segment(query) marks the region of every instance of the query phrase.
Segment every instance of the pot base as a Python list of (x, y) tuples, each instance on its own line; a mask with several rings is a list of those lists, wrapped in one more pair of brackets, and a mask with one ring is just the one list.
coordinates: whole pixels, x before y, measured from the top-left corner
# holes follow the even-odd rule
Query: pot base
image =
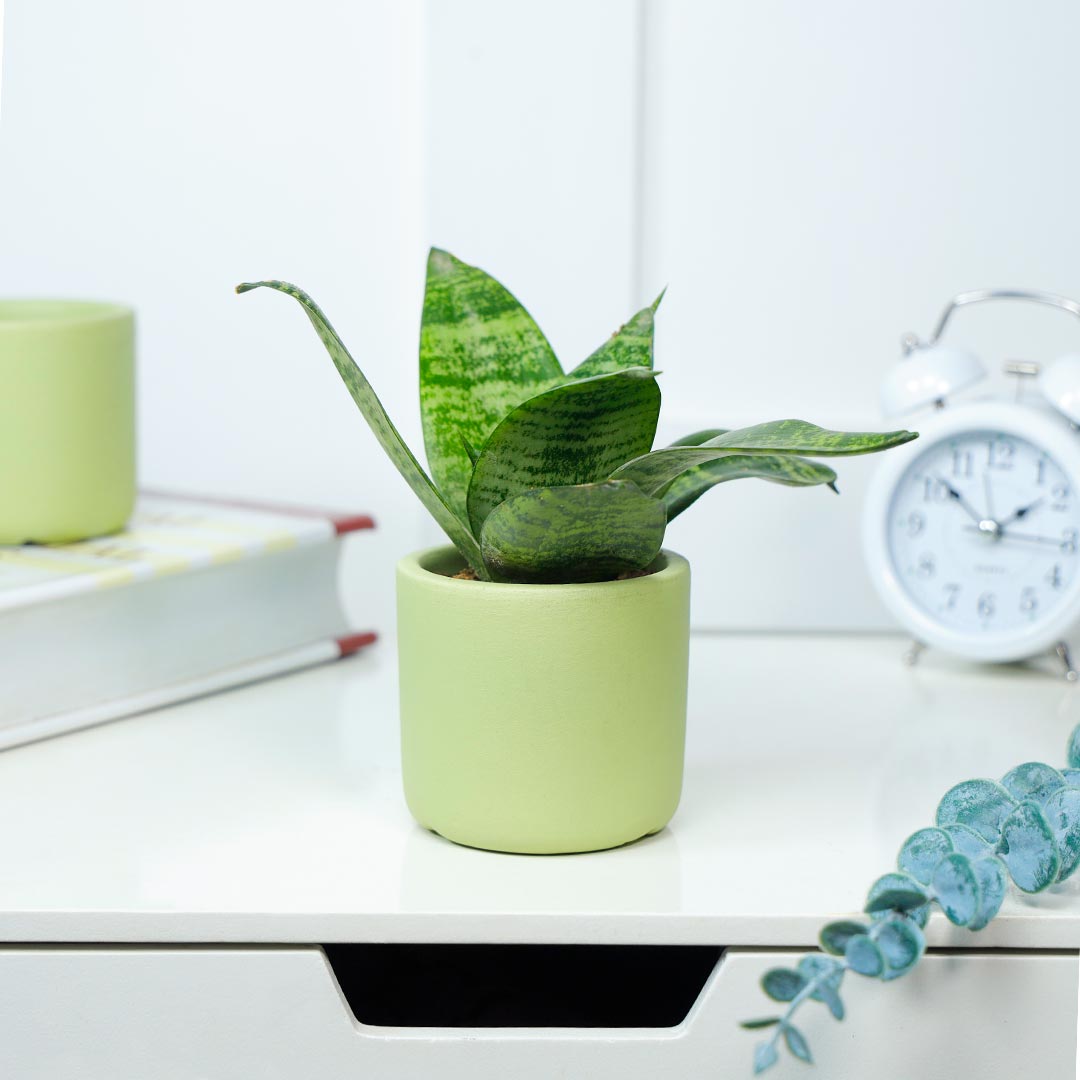
[(651, 830), (633, 838), (597, 847), (574, 847), (537, 850), (505, 846), (499, 847), (457, 840), (435, 829), (421, 823), (421, 827), (432, 834), (457, 846), (499, 854), (511, 854), (535, 856), (552, 856), (597, 853), (631, 846), (663, 831), (667, 824)]

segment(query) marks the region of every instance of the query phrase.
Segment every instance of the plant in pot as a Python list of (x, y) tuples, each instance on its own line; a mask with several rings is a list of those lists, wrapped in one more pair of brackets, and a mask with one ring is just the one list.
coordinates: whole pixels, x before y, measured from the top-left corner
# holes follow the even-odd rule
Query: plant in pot
[(795, 420), (697, 432), (668, 447), (653, 449), (661, 396), (652, 362), (654, 318), (660, 300), (640, 311), (573, 369), (565, 373), (533, 318), (500, 283), (442, 250), (429, 255), (420, 342), (420, 401), (430, 477), (404, 443), (365, 377), (318, 306), (301, 289), (279, 280), (242, 284), (238, 293), (267, 286), (299, 301), (376, 438), (454, 546), (420, 552), (399, 562), (397, 583), (403, 779), (408, 807), (421, 825), (465, 845), (510, 852), (561, 853), (610, 848), (661, 830), (675, 813), (682, 781), (689, 623), (689, 569), (685, 559), (661, 548), (666, 525), (707, 490), (726, 481), (750, 477), (795, 487), (835, 484), (834, 470), (808, 458), (880, 451), (913, 439), (913, 432), (843, 433)]

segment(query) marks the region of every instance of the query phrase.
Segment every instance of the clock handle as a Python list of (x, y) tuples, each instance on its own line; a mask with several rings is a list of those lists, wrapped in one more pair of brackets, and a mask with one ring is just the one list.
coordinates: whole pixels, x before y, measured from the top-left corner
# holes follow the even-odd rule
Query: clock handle
[(1039, 290), (1011, 289), (987, 289), (961, 293), (955, 296), (944, 309), (928, 341), (922, 344), (912, 335), (906, 335), (903, 343), (906, 353), (916, 348), (936, 344), (955, 310), (960, 307), (992, 300), (1009, 299), (1024, 300), (1049, 306), (1064, 310), (1080, 318), (1080, 303), (1063, 296)]

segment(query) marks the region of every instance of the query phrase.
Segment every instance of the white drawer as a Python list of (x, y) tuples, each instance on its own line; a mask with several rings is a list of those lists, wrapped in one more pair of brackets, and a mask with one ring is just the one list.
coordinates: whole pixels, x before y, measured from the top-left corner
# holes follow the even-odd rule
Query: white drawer
[[(762, 970), (798, 961), (797, 951), (728, 950), (717, 965), (683, 1023), (671, 1028), (434, 1028), (365, 1026), (356, 1022), (322, 950), (317, 947), (24, 947), (0, 948), (0, 1076), (23, 1080), (338, 1080), (349, 1077), (385, 1080), (599, 1080), (686, 1080), (748, 1077), (756, 1033), (739, 1030), (737, 1020), (767, 1013), (770, 1004), (755, 985)], [(1077, 954), (934, 954), (928, 955), (913, 976), (888, 985), (849, 976), (845, 994), (849, 1018), (838, 1024), (816, 1003), (805, 1007), (803, 1027), (824, 1077), (830, 1080), (953, 1080), (967, 1074), (990, 1080), (1038, 1075), (1041, 1080), (1073, 1080), (1076, 1049)], [(808, 1076), (802, 1063), (784, 1059), (772, 1074), (777, 1079)]]

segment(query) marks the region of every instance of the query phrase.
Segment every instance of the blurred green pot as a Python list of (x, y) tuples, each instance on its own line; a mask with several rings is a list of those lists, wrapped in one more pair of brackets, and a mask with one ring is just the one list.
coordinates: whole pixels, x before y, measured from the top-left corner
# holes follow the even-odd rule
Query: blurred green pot
[(70, 541), (117, 531), (125, 524), (134, 506), (135, 488), (134, 317), (131, 309), (115, 304), (72, 301), (0, 301), (0, 544)]
[(403, 780), (409, 809), (420, 824), (458, 843), (492, 850), (526, 853), (567, 853), (611, 848), (661, 830), (674, 815), (680, 796), (683, 770), (689, 628), (689, 564), (679, 555), (662, 551), (647, 576), (612, 582), (548, 585), (492, 583), (451, 578), (464, 564), (454, 548), (443, 547), (414, 554), (398, 563), (397, 579)]

